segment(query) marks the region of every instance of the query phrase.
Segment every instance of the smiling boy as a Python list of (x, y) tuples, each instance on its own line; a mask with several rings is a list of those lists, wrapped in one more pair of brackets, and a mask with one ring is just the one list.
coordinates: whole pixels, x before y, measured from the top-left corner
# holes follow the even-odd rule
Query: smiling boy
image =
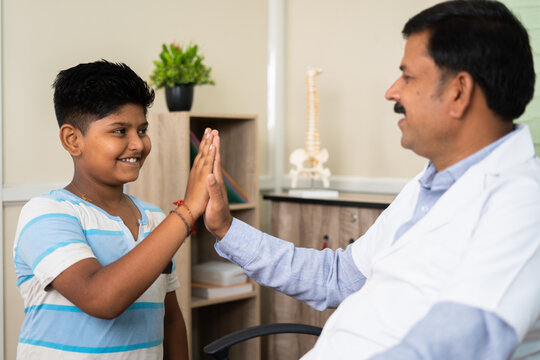
[(213, 172), (216, 145), (218, 140), (217, 132), (207, 129), (189, 178), (184, 201), (167, 216), (158, 207), (123, 193), (123, 185), (136, 179), (151, 149), (151, 143), (147, 133), (146, 110), (153, 103), (154, 93), (140, 77), (124, 64), (114, 64), (103, 60), (81, 65), (59, 72), (54, 85), (54, 101), (62, 145), (74, 160), (73, 180), (64, 188), (30, 200), (21, 211), (15, 240), (14, 255), (18, 287), (24, 300), (25, 318), (21, 331), (17, 359), (188, 359), (185, 324), (174, 293), (180, 284), (171, 269), (171, 259), (190, 232), (194, 222), (204, 211), (208, 197), (205, 187), (206, 177)]

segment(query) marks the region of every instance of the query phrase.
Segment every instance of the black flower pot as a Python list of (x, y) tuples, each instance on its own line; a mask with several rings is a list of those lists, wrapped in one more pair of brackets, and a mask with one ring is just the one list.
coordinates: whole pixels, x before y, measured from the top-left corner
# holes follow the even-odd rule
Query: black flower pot
[(174, 87), (166, 87), (165, 89), (166, 101), (169, 111), (190, 111), (192, 106), (194, 90), (194, 86), (176, 86)]

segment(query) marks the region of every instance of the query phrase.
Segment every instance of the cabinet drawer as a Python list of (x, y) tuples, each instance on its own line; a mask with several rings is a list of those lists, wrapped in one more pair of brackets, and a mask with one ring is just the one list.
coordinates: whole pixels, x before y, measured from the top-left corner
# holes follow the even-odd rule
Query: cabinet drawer
[(383, 210), (378, 209), (347, 207), (343, 206), (339, 210), (339, 237), (338, 248), (344, 248), (364, 234), (375, 221)]

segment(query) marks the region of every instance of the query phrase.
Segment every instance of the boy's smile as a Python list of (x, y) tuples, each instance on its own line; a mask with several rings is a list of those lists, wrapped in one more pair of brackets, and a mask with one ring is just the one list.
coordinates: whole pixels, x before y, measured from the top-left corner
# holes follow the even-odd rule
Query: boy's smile
[(105, 185), (118, 186), (137, 179), (139, 171), (151, 149), (151, 142), (146, 133), (148, 125), (143, 109), (140, 105), (128, 104), (123, 106), (115, 113), (90, 123), (85, 134), (81, 139), (81, 154), (76, 160), (76, 171), (80, 171), (84, 177)]

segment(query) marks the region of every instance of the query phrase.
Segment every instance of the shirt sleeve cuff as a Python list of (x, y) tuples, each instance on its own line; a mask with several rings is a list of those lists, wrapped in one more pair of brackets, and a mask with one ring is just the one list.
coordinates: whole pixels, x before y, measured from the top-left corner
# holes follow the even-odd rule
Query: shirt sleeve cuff
[(34, 270), (34, 274), (44, 289), (61, 273), (71, 266), (80, 261), (89, 258), (95, 258), (95, 256), (88, 245), (80, 243), (73, 243), (58, 249), (44, 257), (42, 261), (38, 263)]
[(257, 252), (258, 247), (259, 248), (263, 233), (259, 230), (233, 217), (233, 221), (226, 235), (221, 240), (216, 241), (215, 248), (219, 255), (243, 267), (251, 261)]

